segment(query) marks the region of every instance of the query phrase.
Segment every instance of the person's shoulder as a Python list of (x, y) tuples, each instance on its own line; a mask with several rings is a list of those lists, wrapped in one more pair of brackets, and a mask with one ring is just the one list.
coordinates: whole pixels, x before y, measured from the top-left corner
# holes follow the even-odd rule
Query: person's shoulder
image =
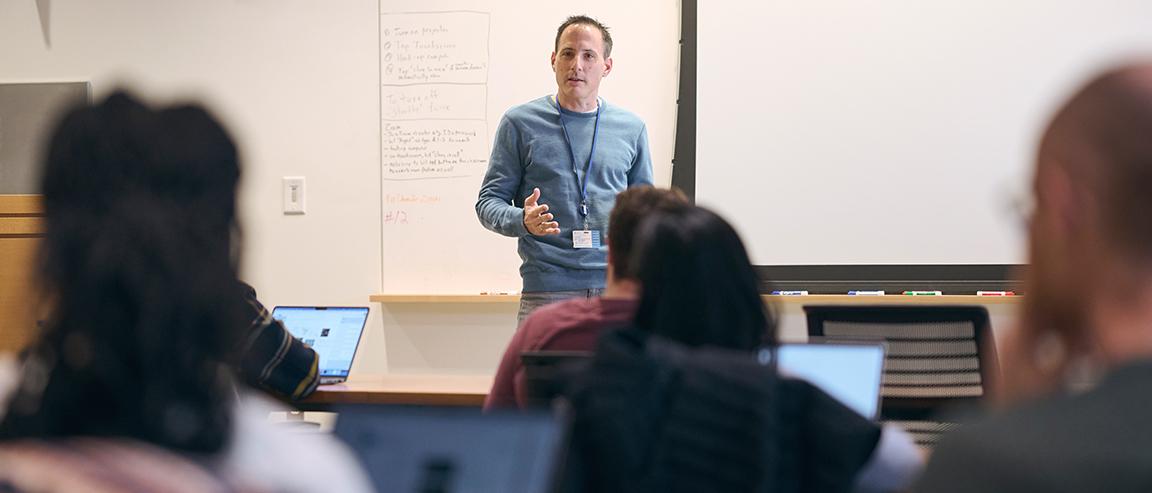
[(1123, 421), (1131, 416), (1125, 412), (1124, 400), (1129, 396), (1116, 397), (1111, 389), (1098, 388), (1078, 393), (1064, 393), (1043, 397), (1000, 412), (961, 430), (955, 435), (961, 444), (979, 444), (984, 448), (999, 448), (1010, 453), (1043, 450), (1050, 454), (1058, 454), (1067, 449), (1074, 449), (1081, 443), (1094, 437), (1112, 440), (1125, 440), (1124, 434), (1142, 429), (1142, 433), (1152, 433), (1152, 427), (1144, 426), (1129, 428), (1127, 432), (1118, 432), (1109, 422)]
[(1011, 429), (1008, 423), (1016, 420), (1005, 420), (1005, 416), (966, 426), (946, 434), (934, 445), (931, 456), (922, 473), (913, 486), (912, 490), (919, 493), (945, 493), (969, 491), (1014, 491), (1005, 488), (1009, 485), (1021, 486), (1025, 482), (1014, 471), (1025, 468), (1029, 451), (1033, 446), (1016, 440), (1018, 430)]
[(934, 448), (932, 456), (915, 490), (929, 492), (970, 491), (957, 485), (962, 484), (975, 487), (971, 491), (994, 489), (1005, 491), (1044, 491), (1040, 485), (1051, 483), (1052, 468), (1076, 463), (1083, 440), (1090, 440), (1091, 431), (1084, 432), (1079, 426), (1094, 418), (1087, 416), (1078, 416), (1083, 405), (1089, 402), (1084, 396), (1053, 396), (1002, 411), (962, 427), (943, 436)]
[(617, 122), (633, 127), (637, 129), (643, 128), (645, 124), (639, 116), (633, 112), (621, 106), (612, 103), (606, 100), (602, 100), (603, 102), (606, 116)]
[(234, 484), (232, 478), (223, 477), (206, 464), (201, 463), (186, 455), (145, 442), (123, 437), (74, 437), (62, 439), (5, 441), (0, 447), (0, 462), (6, 467), (0, 468), (0, 483), (5, 491), (154, 491), (160, 489), (172, 493), (214, 491), (259, 491), (246, 484)]
[(549, 96), (543, 96), (512, 107), (507, 110), (504, 115), (505, 119), (516, 122), (524, 121), (533, 118), (538, 118), (544, 115), (553, 114), (556, 112), (549, 103)]
[(222, 457), (222, 468), (230, 477), (274, 491), (320, 492), (327, 491), (367, 492), (372, 491), (368, 477), (358, 464), (351, 450), (329, 433), (301, 433), (293, 430), (287, 425), (278, 425), (268, 420), (269, 413), (287, 411), (284, 405), (263, 395), (243, 390), (237, 402), (230, 446)]
[(589, 317), (592, 311), (598, 307), (598, 299), (575, 298), (549, 304), (534, 311), (525, 321), (525, 326), (545, 326), (550, 327), (567, 321), (584, 319)]
[(1057, 397), (1029, 403), (1010, 409), (1004, 410), (965, 425), (954, 432), (942, 437), (939, 450), (957, 452), (966, 455), (999, 454), (1003, 453), (1010, 457), (1015, 454), (1024, 453), (1029, 449), (1039, 446), (1061, 432), (1061, 428), (1073, 425), (1068, 418), (1075, 418), (1064, 411), (1072, 400), (1064, 397)]
[(599, 298), (575, 298), (547, 305), (533, 312), (525, 321), (521, 329), (526, 331), (525, 336), (532, 349), (539, 349), (557, 334), (599, 324), (603, 319)]

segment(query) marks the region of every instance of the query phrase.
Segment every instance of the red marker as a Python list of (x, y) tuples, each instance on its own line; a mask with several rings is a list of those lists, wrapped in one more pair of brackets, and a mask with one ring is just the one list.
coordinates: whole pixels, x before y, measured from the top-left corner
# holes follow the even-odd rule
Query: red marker
[(1016, 294), (1012, 291), (977, 291), (976, 296), (1013, 296)]

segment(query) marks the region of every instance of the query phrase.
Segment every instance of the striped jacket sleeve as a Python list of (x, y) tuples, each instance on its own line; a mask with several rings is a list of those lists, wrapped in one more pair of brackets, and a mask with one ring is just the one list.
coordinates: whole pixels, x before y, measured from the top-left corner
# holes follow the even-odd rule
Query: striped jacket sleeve
[(290, 400), (304, 399), (315, 390), (319, 382), (318, 355), (313, 349), (291, 335), (281, 322), (273, 318), (266, 308), (258, 301), (255, 289), (245, 283), (244, 288), (246, 301), (250, 311), (251, 321), (240, 361), (239, 372), (243, 380), (254, 387), (261, 388), (278, 397)]

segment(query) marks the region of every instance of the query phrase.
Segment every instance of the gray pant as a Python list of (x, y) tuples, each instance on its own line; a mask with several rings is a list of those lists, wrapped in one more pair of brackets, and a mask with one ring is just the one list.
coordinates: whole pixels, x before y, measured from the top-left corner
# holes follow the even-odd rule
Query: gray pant
[(537, 309), (549, 304), (575, 298), (590, 298), (602, 296), (603, 289), (597, 288), (591, 289), (564, 291), (536, 292), (526, 292), (521, 294), (517, 326), (519, 327), (530, 314)]

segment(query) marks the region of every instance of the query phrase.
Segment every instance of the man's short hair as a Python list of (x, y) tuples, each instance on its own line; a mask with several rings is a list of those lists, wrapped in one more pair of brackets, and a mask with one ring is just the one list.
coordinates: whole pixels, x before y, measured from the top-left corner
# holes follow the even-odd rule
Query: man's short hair
[(617, 195), (615, 205), (611, 213), (608, 234), (609, 255), (612, 259), (614, 275), (623, 279), (636, 279), (636, 270), (629, 262), (635, 237), (643, 220), (657, 211), (673, 211), (690, 206), (687, 197), (678, 189), (664, 189), (646, 185), (630, 187)]
[(602, 36), (604, 47), (603, 57), (607, 58), (611, 56), (613, 42), (608, 28), (598, 21), (590, 17), (583, 15), (575, 15), (567, 18), (567, 20), (559, 26), (554, 43), (554, 51), (559, 52), (559, 42), (562, 35), (567, 28), (573, 25), (585, 25), (592, 26), (598, 29)]

